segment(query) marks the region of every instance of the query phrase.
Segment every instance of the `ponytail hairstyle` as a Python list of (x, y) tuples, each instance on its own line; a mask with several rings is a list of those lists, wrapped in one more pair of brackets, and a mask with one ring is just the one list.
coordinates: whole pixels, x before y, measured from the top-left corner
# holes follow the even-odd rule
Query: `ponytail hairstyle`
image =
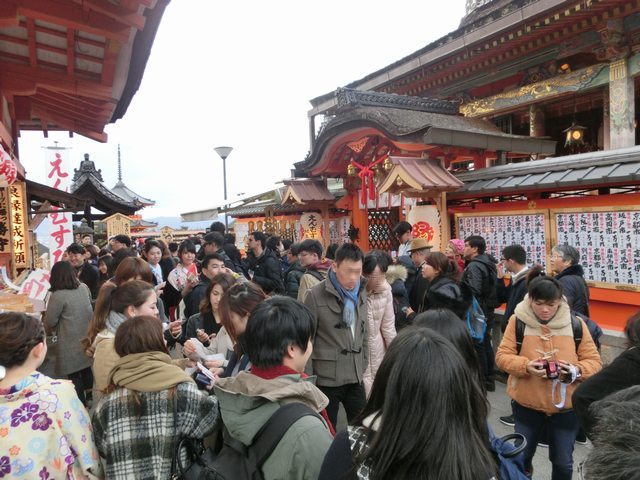
[(14, 312), (7, 312), (5, 313), (0, 313), (0, 365), (6, 369), (22, 366), (28, 358), (31, 351), (38, 344), (45, 341), (45, 333), (43, 325), (41, 321), (30, 315), (24, 313)]
[(458, 272), (458, 266), (456, 262), (448, 257), (442, 252), (432, 252), (427, 256), (425, 260), (426, 264), (430, 265), (433, 269), (439, 272), (438, 276), (448, 277), (454, 280)]
[(106, 321), (111, 311), (113, 311), (124, 314), (128, 306), (140, 307), (149, 297), (154, 288), (151, 284), (141, 280), (130, 280), (119, 286), (110, 281), (106, 282), (101, 288), (97, 298), (93, 315), (88, 327), (87, 335), (82, 341), (83, 348), (86, 350), (90, 348), (98, 333), (106, 328)]
[(534, 265), (529, 271), (526, 278), (527, 286), (527, 292), (530, 299), (534, 301), (542, 301), (546, 302), (560, 300), (563, 296), (563, 288), (559, 281), (553, 277), (546, 275), (541, 265)]
[(230, 318), (232, 312), (241, 317), (250, 315), (257, 306), (267, 297), (263, 290), (256, 284), (252, 282), (245, 282), (233, 285), (223, 293), (219, 306), (219, 310), (222, 324), (233, 340), (237, 342), (237, 338), (242, 332), (238, 333)]

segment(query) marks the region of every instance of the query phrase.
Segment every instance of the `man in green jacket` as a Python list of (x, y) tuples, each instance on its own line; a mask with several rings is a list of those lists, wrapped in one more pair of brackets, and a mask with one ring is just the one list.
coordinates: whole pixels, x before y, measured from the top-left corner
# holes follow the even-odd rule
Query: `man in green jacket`
[(276, 296), (263, 301), (249, 317), (243, 339), (243, 345), (252, 365), (251, 372), (240, 372), (237, 376), (218, 380), (214, 386), (225, 426), (232, 437), (247, 446), (251, 445), (260, 429), (282, 405), (294, 402), (302, 403), (321, 416), (308, 415), (300, 418), (291, 425), (262, 467), (264, 479), (283, 479), (300, 480), (317, 478), (325, 455), (333, 439), (333, 430), (327, 419), (325, 408), (328, 404), (328, 399), (303, 372), (312, 351), (313, 321), (311, 314), (302, 304), (288, 297)]

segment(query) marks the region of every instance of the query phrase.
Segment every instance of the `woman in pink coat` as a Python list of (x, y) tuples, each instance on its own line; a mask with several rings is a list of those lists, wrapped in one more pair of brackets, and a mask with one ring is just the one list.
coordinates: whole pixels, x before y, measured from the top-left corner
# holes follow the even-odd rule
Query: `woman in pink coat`
[(390, 256), (384, 252), (377, 250), (373, 250), (366, 255), (363, 266), (363, 273), (367, 279), (367, 303), (368, 351), (369, 364), (363, 376), (365, 392), (368, 397), (374, 379), (379, 366), (389, 345), (396, 335), (392, 290), (384, 275), (392, 261)]

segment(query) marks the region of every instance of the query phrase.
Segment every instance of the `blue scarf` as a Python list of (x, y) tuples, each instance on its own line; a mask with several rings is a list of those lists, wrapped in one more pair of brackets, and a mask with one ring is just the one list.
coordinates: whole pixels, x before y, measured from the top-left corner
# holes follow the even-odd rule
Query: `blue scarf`
[(334, 287), (340, 296), (344, 304), (343, 315), (343, 322), (349, 327), (351, 327), (355, 321), (356, 315), (356, 310), (360, 287), (360, 279), (352, 290), (345, 289), (338, 281), (335, 273), (333, 269), (329, 269), (328, 273), (328, 277)]

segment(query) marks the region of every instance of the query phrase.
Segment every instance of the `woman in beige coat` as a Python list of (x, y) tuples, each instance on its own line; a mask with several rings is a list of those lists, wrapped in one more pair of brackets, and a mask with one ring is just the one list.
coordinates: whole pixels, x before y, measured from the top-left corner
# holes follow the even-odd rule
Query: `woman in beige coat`
[(367, 293), (367, 316), (369, 359), (369, 364), (363, 376), (365, 392), (368, 397), (378, 368), (389, 345), (396, 335), (392, 288), (384, 276), (391, 262), (389, 255), (379, 250), (373, 250), (366, 255), (363, 266), (363, 273), (367, 279), (366, 289)]

